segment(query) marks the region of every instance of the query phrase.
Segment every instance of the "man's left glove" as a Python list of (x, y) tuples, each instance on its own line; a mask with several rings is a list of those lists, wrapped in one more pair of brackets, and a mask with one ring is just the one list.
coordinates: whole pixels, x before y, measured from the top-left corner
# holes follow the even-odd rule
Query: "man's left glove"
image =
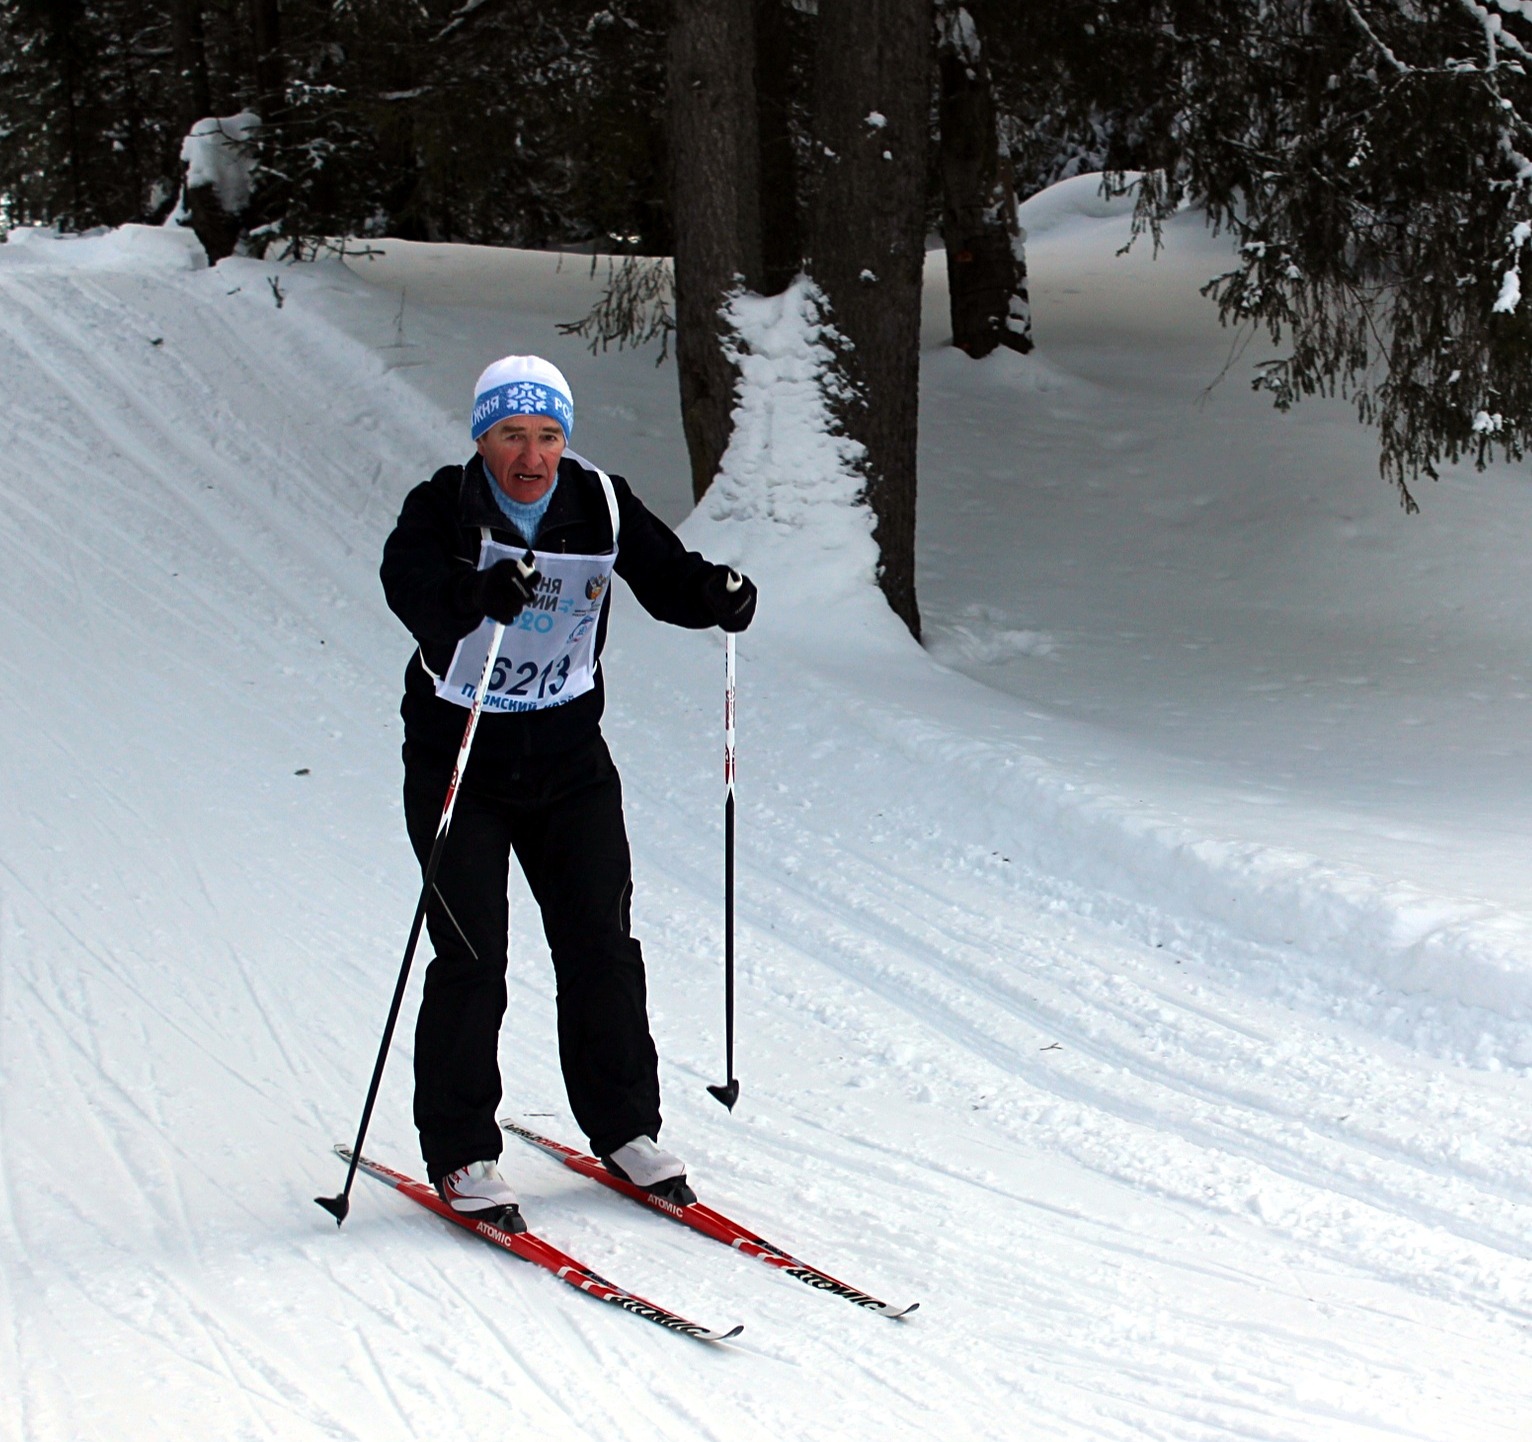
[(714, 565), (704, 578), (702, 584), (702, 597), (718, 626), (726, 632), (742, 632), (752, 621), (757, 603), (757, 589), (749, 578), (722, 565)]

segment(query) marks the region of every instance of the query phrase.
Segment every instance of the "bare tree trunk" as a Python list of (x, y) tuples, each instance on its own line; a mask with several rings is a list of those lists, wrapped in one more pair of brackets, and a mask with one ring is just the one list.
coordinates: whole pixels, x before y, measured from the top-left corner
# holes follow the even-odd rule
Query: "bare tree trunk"
[(209, 183), (185, 189), (183, 196), (189, 226), (202, 246), (211, 265), (233, 254), (239, 242), (242, 216), (231, 214), (225, 210), (214, 186)]
[(943, 189), (943, 236), (947, 259), (953, 344), (977, 359), (1003, 345), (1023, 353), (1032, 349), (1025, 279), (1025, 265), (1007, 156), (1000, 151), (996, 112), (989, 72), (971, 16), (961, 5), (948, 4), (939, 12), (939, 165)]
[(797, 168), (790, 125), (790, 85), (794, 44), (788, 0), (755, 0), (755, 81), (759, 136), (760, 167), (759, 171), (762, 260), (761, 293), (769, 295), (781, 294), (799, 273), (803, 258)]
[(179, 83), (178, 121), (183, 137), (197, 120), (211, 116), (213, 112), (207, 65), (203, 0), (175, 0), (172, 11), (172, 40), (175, 69)]
[(684, 430), (691, 462), (693, 495), (699, 500), (713, 480), (729, 438), (735, 373), (724, 353), (720, 306), (738, 283), (757, 289), (761, 283), (760, 162), (754, 83), (754, 22), (751, 0), (674, 0), (669, 52), (668, 110), (670, 133), (672, 211), (675, 234), (676, 353)]
[(251, 35), (253, 44), (253, 78), (257, 99), (258, 112), (268, 128), (285, 105), (285, 77), (281, 44), (280, 0), (250, 0)]
[(82, 228), (90, 212), (84, 170), (85, 165), (83, 127), (80, 114), (82, 84), (78, 32), (84, 8), (78, 4), (57, 4), (45, 8), (50, 45), (56, 65), (64, 113), (65, 166), (69, 179), (70, 209), (66, 218), (74, 228)]
[(920, 629), (914, 566), (920, 320), (933, 19), (932, 0), (820, 0), (815, 92), (817, 135), (823, 167), (813, 202), (811, 273), (829, 300), (832, 321), (846, 343), (841, 354), (853, 394), (841, 409), (847, 433), (865, 446), (867, 489), (880, 556), (879, 582), (890, 605), (918, 639)]
[(138, 63), (142, 37), (126, 25), (121, 36), (120, 80), (123, 102), (120, 112), (122, 125), (119, 154), (122, 167), (126, 170), (132, 199), (130, 215), (133, 220), (149, 220), (150, 177), (160, 156), (146, 157), (145, 109), (139, 82)]

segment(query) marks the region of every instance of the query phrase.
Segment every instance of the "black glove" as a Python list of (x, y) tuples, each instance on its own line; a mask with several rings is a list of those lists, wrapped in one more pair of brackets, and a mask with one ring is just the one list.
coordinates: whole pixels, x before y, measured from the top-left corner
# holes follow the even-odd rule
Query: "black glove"
[(757, 601), (757, 589), (749, 578), (722, 565), (714, 565), (702, 581), (702, 598), (718, 626), (726, 632), (738, 632), (748, 628), (753, 618)]
[(534, 598), (540, 577), (536, 570), (524, 571), (523, 566), (531, 566), (530, 551), (525, 562), (503, 559), (485, 570), (477, 570), (462, 579), (459, 595), (465, 608), (502, 624), (510, 624)]

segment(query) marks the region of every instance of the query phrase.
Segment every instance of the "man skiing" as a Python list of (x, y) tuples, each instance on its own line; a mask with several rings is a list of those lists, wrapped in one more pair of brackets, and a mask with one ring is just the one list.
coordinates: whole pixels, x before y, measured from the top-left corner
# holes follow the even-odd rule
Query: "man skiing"
[(514, 1191), (500, 1175), (498, 1033), (506, 1005), (509, 856), (514, 852), (539, 907), (556, 975), (558, 1044), (569, 1103), (595, 1154), (616, 1174), (680, 1204), (694, 1200), (682, 1161), (661, 1146), (657, 1055), (648, 1027), (643, 953), (630, 931), (632, 881), (619, 777), (600, 731), (605, 691), (599, 661), (607, 630), (612, 573), (622, 576), (649, 614), (678, 626), (742, 631), (752, 620), (757, 594), (751, 582), (689, 550), (627, 487), (567, 449), (575, 418), (572, 391), (559, 369), (535, 356), (507, 356), (488, 367), (476, 383), (470, 430), (477, 452), (465, 466), (447, 466), (410, 492), (384, 549), (381, 575), (387, 602), (418, 642), (404, 679), (404, 810), (411, 842), (424, 868), (494, 622), (506, 628), (425, 918), (435, 957), (427, 969), (416, 1030), (414, 1113), (429, 1177), (449, 1206), (514, 1231), (524, 1229)]

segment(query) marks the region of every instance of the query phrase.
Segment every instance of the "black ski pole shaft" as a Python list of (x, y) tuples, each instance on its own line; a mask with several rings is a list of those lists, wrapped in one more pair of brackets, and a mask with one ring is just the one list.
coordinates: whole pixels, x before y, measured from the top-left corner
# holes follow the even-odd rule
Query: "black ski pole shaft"
[[(709, 1085), (708, 1091), (731, 1111), (739, 1096), (739, 1084), (734, 1071), (735, 970), (734, 955), (735, 741), (735, 635), (726, 633), (725, 721), (725, 1005), (726, 1081), (723, 1085)], [(728, 588), (737, 591), (741, 579), (731, 572)]]
[(426, 867), (421, 895), (413, 919), (359, 1125), (356, 1141), (352, 1151), (345, 1184), (336, 1197), (316, 1197), (315, 1201), (336, 1217), (338, 1227), (344, 1221), (349, 1210), (349, 1197), (380, 1086), (386, 1060), (401, 1008), (431, 889), (434, 885), (447, 834), (444, 824), (438, 830)]
[[(412, 964), (452, 818), (461, 779), (464, 774), (482, 708), (504, 636), (505, 623), (495, 623), (484, 667), (472, 704), (435, 837), (424, 872), (422, 888), (408, 938), (343, 1187), (336, 1197), (315, 1197), (315, 1201), (334, 1216), (339, 1227), (349, 1212), (349, 1195), (354, 1182)], [(530, 549), (518, 563), (525, 578), (533, 575), (535, 567)]]

